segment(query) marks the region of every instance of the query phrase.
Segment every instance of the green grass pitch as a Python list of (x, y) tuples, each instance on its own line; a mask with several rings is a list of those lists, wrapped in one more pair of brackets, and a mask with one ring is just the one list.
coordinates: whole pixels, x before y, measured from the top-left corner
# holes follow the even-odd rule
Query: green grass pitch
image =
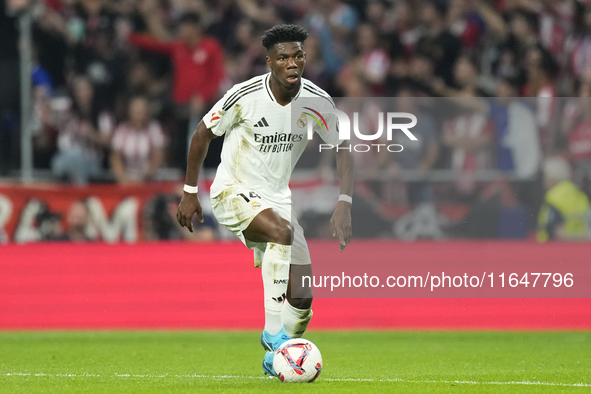
[(256, 332), (8, 332), (0, 333), (0, 393), (257, 393), (261, 392), (284, 393), (483, 393), (524, 392), (528, 393), (591, 392), (591, 332), (423, 332), (311, 332), (306, 337), (318, 345), (323, 355), (324, 369), (318, 380), (311, 384), (285, 384), (276, 379), (263, 378), (261, 364), (264, 352), (258, 342), (260, 333)]

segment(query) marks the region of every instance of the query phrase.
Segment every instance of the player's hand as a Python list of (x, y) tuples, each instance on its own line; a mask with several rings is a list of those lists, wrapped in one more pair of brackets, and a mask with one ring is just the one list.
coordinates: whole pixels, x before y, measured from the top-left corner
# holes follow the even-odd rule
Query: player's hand
[(196, 213), (199, 220), (202, 224), (204, 220), (202, 212), (202, 208), (196, 193), (187, 193), (185, 192), (179, 204), (177, 212), (177, 220), (182, 227), (187, 227), (191, 233), (193, 230), (192, 222), (193, 216)]
[(333, 237), (335, 236), (339, 238), (340, 244), (340, 251), (342, 252), (350, 242), (352, 236), (351, 215), (350, 211), (351, 207), (350, 203), (343, 201), (339, 201), (336, 208), (334, 213), (330, 221), (333, 233)]

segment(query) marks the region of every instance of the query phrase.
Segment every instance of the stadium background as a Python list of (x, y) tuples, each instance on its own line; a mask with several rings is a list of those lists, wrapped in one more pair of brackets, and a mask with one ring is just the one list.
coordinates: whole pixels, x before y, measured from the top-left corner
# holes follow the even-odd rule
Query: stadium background
[[(34, 183), (20, 183), (20, 141), (18, 19), (0, 13), (0, 243), (0, 329), (83, 328), (258, 328), (263, 320), (260, 284), (249, 253), (217, 226), (207, 207), (207, 192), (218, 161), (221, 138), (210, 149), (200, 187), (207, 219), (193, 235), (180, 229), (174, 220), (186, 158), (187, 138), (204, 112), (233, 84), (267, 71), (259, 38), (263, 30), (279, 22), (297, 22), (308, 29), (306, 77), (336, 97), (394, 96), (443, 97), (491, 97), (511, 94), (525, 97), (535, 123), (525, 133), (536, 135), (537, 144), (509, 152), (522, 157), (532, 170), (524, 175), (502, 152), (502, 134), (494, 115), (458, 117), (436, 125), (427, 134), (425, 149), (404, 160), (359, 160), (353, 217), (374, 222), (373, 233), (356, 233), (355, 238), (386, 238), (383, 251), (400, 250), (405, 257), (437, 238), (439, 247), (460, 252), (484, 244), (493, 251), (509, 248), (532, 263), (547, 250), (535, 240), (537, 216), (545, 194), (541, 166), (546, 158), (559, 157), (570, 163), (574, 182), (589, 195), (590, 188), (591, 131), (587, 97), (591, 96), (591, 7), (583, 0), (314, 1), (223, 1), (39, 0), (34, 2), (33, 104)], [(382, 299), (378, 308), (366, 300), (318, 299), (312, 328), (435, 328), (590, 329), (591, 317), (588, 299)], [(337, 193), (334, 165), (311, 153), (293, 177), (294, 202), (313, 246), (330, 237), (326, 225)], [(201, 39), (198, 49), (183, 63), (177, 46), (162, 45), (161, 41), (184, 39)], [(137, 139), (130, 138), (129, 103), (133, 98), (140, 108), (133, 115), (142, 129)], [(551, 246), (566, 259), (581, 257), (580, 251), (562, 242)], [(197, 15), (199, 30), (186, 32), (177, 29), (187, 14)], [(344, 310), (363, 310), (365, 314), (337, 320)], [(234, 304), (238, 296), (248, 308)]]

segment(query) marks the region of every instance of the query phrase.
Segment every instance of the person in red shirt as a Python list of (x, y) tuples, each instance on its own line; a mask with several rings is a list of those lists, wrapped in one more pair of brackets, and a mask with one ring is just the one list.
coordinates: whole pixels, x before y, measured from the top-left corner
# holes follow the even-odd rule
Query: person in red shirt
[(185, 105), (198, 98), (206, 102), (213, 99), (224, 77), (223, 50), (220, 44), (213, 38), (205, 36), (199, 24), (198, 14), (188, 13), (179, 18), (178, 39), (166, 41), (155, 38), (147, 34), (132, 33), (129, 37), (130, 43), (147, 50), (167, 54), (171, 56), (174, 69), (173, 100), (176, 104)]
[(190, 118), (194, 117), (198, 119), (203, 116), (203, 111), (215, 100), (221, 83), (225, 76), (224, 69), (223, 48), (215, 39), (205, 35), (200, 25), (199, 15), (192, 13), (185, 13), (179, 20), (178, 25), (177, 40), (163, 40), (147, 34), (130, 33), (129, 42), (134, 45), (150, 51), (167, 54), (171, 57), (174, 72), (173, 79), (172, 99), (176, 107), (176, 115), (178, 126), (178, 133), (170, 139), (175, 157), (179, 164), (184, 166), (186, 147), (187, 133), (192, 133), (193, 130), (189, 130)]

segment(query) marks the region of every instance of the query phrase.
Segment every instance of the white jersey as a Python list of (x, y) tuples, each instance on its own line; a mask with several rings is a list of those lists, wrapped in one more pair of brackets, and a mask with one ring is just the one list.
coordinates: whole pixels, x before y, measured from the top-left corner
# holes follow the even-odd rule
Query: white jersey
[[(319, 135), (325, 143), (337, 146), (342, 142), (338, 137), (338, 132), (336, 116), (325, 116), (326, 122), (320, 125), (302, 113), (310, 111), (291, 108), (297, 102), (282, 106), (275, 99), (269, 85), (270, 72), (236, 85), (225, 94), (203, 118), (206, 127), (218, 136), (225, 135), (220, 164), (211, 188), (211, 196), (214, 197), (230, 186), (243, 185), (272, 200), (283, 201), (290, 198), (289, 181), (291, 173), (308, 142), (307, 133), (307, 123), (312, 121), (314, 132)], [(334, 103), (328, 94), (311, 82), (302, 78), (300, 90), (295, 98), (323, 98), (313, 101), (316, 110), (334, 109)], [(300, 100), (304, 105), (307, 100)]]

